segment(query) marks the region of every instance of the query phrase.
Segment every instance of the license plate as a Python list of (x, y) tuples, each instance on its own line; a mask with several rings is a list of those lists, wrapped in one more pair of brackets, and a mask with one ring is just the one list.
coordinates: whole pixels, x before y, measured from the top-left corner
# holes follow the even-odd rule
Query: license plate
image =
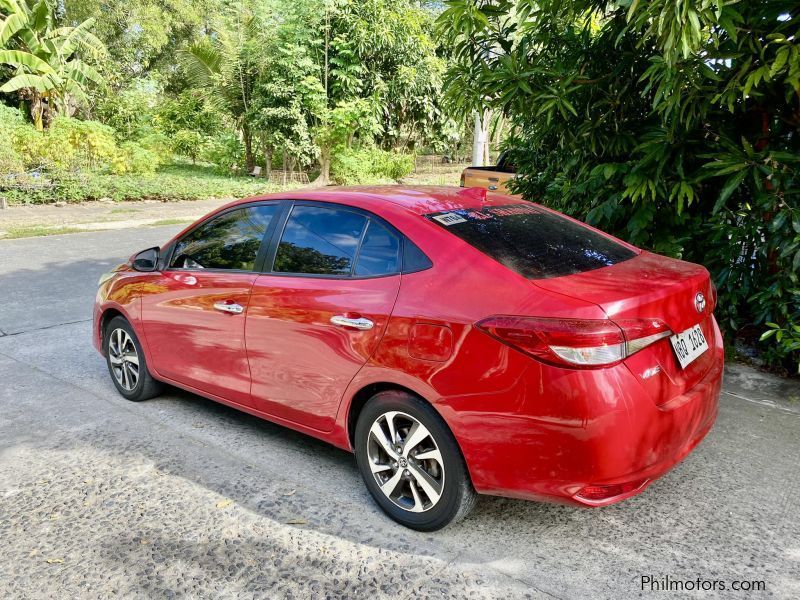
[(680, 333), (671, 336), (670, 340), (681, 368), (685, 368), (708, 349), (708, 344), (701, 329), (699, 324)]

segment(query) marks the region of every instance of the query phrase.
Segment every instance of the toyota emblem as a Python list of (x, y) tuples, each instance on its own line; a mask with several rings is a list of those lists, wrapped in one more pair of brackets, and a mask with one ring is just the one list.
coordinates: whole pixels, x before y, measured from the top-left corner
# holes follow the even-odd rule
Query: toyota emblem
[(703, 313), (705, 309), (706, 305), (706, 300), (704, 295), (702, 292), (698, 292), (695, 296), (695, 306), (698, 312), (699, 313)]

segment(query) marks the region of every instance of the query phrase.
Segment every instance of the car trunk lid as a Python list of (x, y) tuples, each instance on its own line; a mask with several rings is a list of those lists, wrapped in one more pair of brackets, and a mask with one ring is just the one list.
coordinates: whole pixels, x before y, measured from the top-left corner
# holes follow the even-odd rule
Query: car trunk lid
[[(682, 394), (699, 382), (712, 365), (715, 346), (715, 339), (712, 314), (714, 294), (708, 271), (701, 266), (643, 251), (635, 257), (610, 266), (556, 278), (534, 280), (535, 285), (550, 291), (593, 302), (602, 308), (612, 321), (622, 321), (630, 319), (657, 319), (664, 322), (675, 335), (699, 324), (709, 345), (707, 350), (684, 368), (680, 366), (669, 339), (662, 339), (627, 358), (625, 364), (649, 392), (657, 404), (663, 404)], [(698, 310), (698, 293), (705, 301), (702, 310)]]

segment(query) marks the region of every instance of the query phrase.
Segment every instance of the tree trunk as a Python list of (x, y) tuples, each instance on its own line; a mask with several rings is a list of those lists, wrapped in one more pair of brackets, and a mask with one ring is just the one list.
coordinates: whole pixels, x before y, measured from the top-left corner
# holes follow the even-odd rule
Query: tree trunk
[(475, 121), (473, 143), (472, 166), (484, 166), (488, 143), (488, 123), (489, 119), (487, 113), (482, 114), (475, 112)]
[(287, 153), (285, 148), (283, 151), (282, 174), (282, 183), (285, 187), (287, 180), (286, 182), (287, 162)]
[(264, 157), (265, 167), (265, 176), (267, 180), (271, 180), (271, 159), (272, 149), (269, 144), (267, 144), (265, 135), (261, 136)]
[(248, 174), (253, 172), (255, 165), (255, 159), (252, 146), (252, 134), (248, 126), (245, 122), (242, 127), (243, 138), (245, 146), (246, 169)]
[(331, 147), (320, 147), (320, 173), (313, 183), (314, 186), (320, 187), (327, 186), (330, 182)]
[(37, 130), (42, 131), (44, 128), (44, 103), (40, 94), (36, 89), (32, 89), (30, 97), (30, 112), (31, 118)]

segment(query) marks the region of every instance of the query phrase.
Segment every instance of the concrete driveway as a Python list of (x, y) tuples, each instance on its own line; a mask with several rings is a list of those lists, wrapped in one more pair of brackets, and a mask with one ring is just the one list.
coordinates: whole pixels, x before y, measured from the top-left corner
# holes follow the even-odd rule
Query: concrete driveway
[[(343, 597), (352, 598), (481, 597), (498, 598), (757, 597), (800, 598), (800, 500), (800, 416), (797, 386), (737, 367), (728, 374), (718, 422), (707, 439), (684, 462), (640, 496), (609, 508), (590, 510), (486, 497), (466, 521), (434, 534), (420, 534), (394, 525), (376, 509), (362, 484), (352, 456), (315, 440), (178, 390), (142, 404), (129, 403), (115, 393), (104, 364), (89, 343), (91, 307), (98, 275), (139, 249), (166, 241), (178, 226), (0, 241), (0, 595), (7, 598), (144, 597)], [(656, 592), (645, 577), (661, 585), (669, 580), (716, 587), (717, 592)], [(753, 590), (741, 593), (730, 588), (739, 580)]]

